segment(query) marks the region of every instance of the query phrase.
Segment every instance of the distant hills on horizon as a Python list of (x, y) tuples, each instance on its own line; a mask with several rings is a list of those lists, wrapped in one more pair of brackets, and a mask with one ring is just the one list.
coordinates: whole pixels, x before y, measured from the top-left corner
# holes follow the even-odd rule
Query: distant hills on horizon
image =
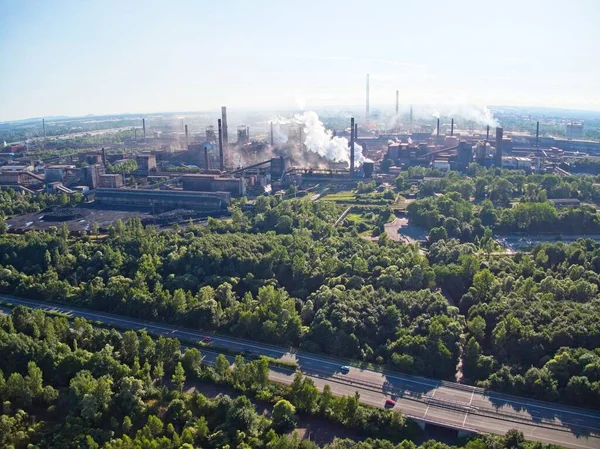
[[(142, 113), (134, 113), (88, 114), (84, 116), (70, 116), (66, 115), (52, 116), (41, 116), (23, 119), (5, 121), (0, 122), (0, 126), (13, 125), (26, 125), (30, 123), (37, 123), (43, 119), (49, 122), (78, 121), (89, 119), (101, 120), (139, 118), (160, 115), (191, 115), (213, 113), (220, 114), (220, 109), (216, 108), (193, 111), (157, 111)], [(495, 113), (504, 113), (512, 111), (534, 115), (558, 117), (566, 115), (583, 120), (588, 119), (600, 119), (600, 110), (592, 110), (534, 106), (489, 105), (488, 108)], [(231, 108), (232, 112), (275, 112), (280, 113), (284, 112), (289, 113), (298, 112), (297, 108), (261, 108), (242, 107), (238, 108)], [(350, 110), (361, 110), (365, 106), (359, 105), (354, 106), (333, 106), (313, 108), (318, 111), (332, 108)]]

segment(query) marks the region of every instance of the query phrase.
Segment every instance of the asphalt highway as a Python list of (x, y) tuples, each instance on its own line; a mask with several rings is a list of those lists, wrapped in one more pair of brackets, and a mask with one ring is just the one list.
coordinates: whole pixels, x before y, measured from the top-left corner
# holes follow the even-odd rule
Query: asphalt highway
[[(200, 341), (205, 335), (212, 338), (210, 345), (236, 351), (248, 351), (254, 355), (263, 355), (282, 360), (296, 362), (304, 374), (311, 377), (320, 389), (328, 383), (335, 395), (348, 395), (358, 391), (362, 403), (384, 408), (385, 399), (392, 398), (397, 402), (395, 407), (409, 417), (419, 421), (472, 432), (504, 434), (511, 429), (520, 429), (527, 439), (558, 444), (573, 448), (600, 449), (600, 412), (582, 409), (491, 392), (469, 386), (449, 382), (406, 375), (397, 372), (362, 368), (346, 360), (211, 333), (198, 331), (160, 323), (153, 323), (95, 311), (45, 302), (0, 295), (0, 301), (61, 313), (121, 328), (141, 330), (184, 340)], [(290, 384), (294, 375), (291, 370), (272, 368), (270, 375), (271, 379)], [(203, 351), (207, 363), (214, 361), (215, 353)], [(341, 365), (347, 365), (351, 368), (346, 375), (339, 370)]]

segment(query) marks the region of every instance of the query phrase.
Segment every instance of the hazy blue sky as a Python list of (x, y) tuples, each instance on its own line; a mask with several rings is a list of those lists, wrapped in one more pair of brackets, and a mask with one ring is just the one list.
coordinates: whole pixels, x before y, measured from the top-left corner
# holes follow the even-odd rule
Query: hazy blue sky
[(364, 104), (366, 72), (371, 74), (371, 102), (374, 107), (394, 104), (396, 88), (403, 103), (458, 103), (559, 106), (600, 110), (600, 0), (563, 0), (345, 1), (229, 0), (197, 1), (58, 1), (1, 0), (0, 5), (0, 121), (36, 116), (209, 109), (225, 104), (231, 108), (256, 106), (267, 107), (354, 105)]

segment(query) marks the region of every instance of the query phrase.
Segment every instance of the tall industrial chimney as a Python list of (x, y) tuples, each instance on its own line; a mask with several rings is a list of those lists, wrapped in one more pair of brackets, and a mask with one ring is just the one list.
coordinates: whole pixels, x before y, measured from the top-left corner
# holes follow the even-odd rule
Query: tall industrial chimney
[(538, 149), (539, 147), (539, 121), (537, 121), (536, 126), (536, 138), (535, 145)]
[(436, 133), (436, 144), (438, 143), (440, 132), (440, 120), (441, 119), (437, 118)]
[(414, 106), (410, 105), (410, 122), (412, 126), (413, 118), (413, 107)]
[(186, 150), (189, 150), (189, 137), (188, 130), (188, 126), (186, 123), (185, 128), (185, 146)]
[(227, 111), (225, 106), (222, 106), (221, 111), (222, 109), (222, 129), (223, 151), (223, 162), (225, 158), (226, 157), (224, 157), (227, 152), (227, 155), (229, 151), (228, 142), (228, 132), (227, 115)]
[(352, 117), (351, 120), (350, 133), (351, 131), (350, 144), (350, 176), (353, 177), (354, 175), (354, 132), (355, 126), (354, 117)]
[(399, 92), (400, 91), (396, 90), (396, 106), (395, 111), (397, 116), (399, 112)]
[(496, 167), (501, 167), (502, 165), (502, 150), (503, 132), (503, 128), (497, 126), (496, 131), (496, 142), (495, 163)]
[(274, 144), (274, 139), (273, 128), (273, 124), (271, 121), (270, 126), (270, 141), (272, 147)]
[(222, 121), (221, 119), (218, 119), (218, 138), (219, 150), (220, 170), (224, 172), (224, 159), (223, 142)]
[(486, 142), (490, 141), (489, 140), (489, 137), (490, 127), (491, 126), (487, 125), (486, 132)]
[(368, 121), (370, 116), (369, 97), (369, 74), (367, 74), (366, 79), (366, 114), (365, 121)]
[(143, 137), (145, 143), (146, 141), (146, 133), (145, 118), (142, 119), (143, 131)]
[(355, 123), (354, 132), (354, 138), (355, 142), (357, 142), (358, 130), (358, 125), (359, 124)]
[(46, 132), (45, 123), (45, 119), (42, 119), (43, 131), (43, 137), (45, 141), (46, 138)]
[(208, 153), (208, 148), (205, 144), (204, 151), (205, 169), (208, 170), (210, 169)]
[(451, 131), (450, 135), (453, 136), (454, 124), (454, 120), (452, 117), (451, 122)]

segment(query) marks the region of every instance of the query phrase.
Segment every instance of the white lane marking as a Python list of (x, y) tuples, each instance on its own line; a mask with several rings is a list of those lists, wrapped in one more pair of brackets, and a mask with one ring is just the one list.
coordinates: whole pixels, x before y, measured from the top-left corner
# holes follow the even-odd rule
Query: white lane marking
[[(425, 418), (429, 409), (430, 405), (430, 403), (428, 403), (427, 407), (423, 416), (423, 418)], [(433, 398), (437, 389), (434, 389), (432, 394), (431, 397), (432, 398)]]
[[(469, 412), (465, 412), (465, 416), (462, 425), (462, 427), (465, 427), (465, 425)], [(472, 390), (471, 396), (470, 397), (469, 404), (467, 405), (471, 406), (475, 390)]]
[[(65, 311), (62, 313), (71, 313), (76, 312), (83, 316), (87, 315), (97, 320), (98, 317), (119, 322), (141, 326), (150, 329), (159, 329), (165, 331), (173, 331), (172, 327), (167, 328), (157, 324), (142, 323), (99, 312), (90, 312), (76, 308), (68, 309), (62, 306), (38, 304), (36, 301), (30, 300), (25, 301), (15, 298), (11, 298), (6, 301), (24, 305), (30, 307), (52, 309)], [(581, 416), (600, 420), (600, 416), (587, 414), (568, 410), (563, 410), (555, 408), (507, 399), (499, 395), (489, 394), (488, 398), (494, 397), (508, 404), (517, 404), (562, 413)], [(424, 382), (383, 373), (355, 368), (354, 370), (358, 370), (380, 374), (385, 377), (428, 386), (440, 388), (442, 383), (438, 382), (434, 385), (433, 383)], [(214, 340), (234, 344), (239, 344), (264, 351), (277, 351), (286, 354), (283, 349), (276, 349), (263, 346), (257, 346), (249, 343), (232, 340), (218, 336)], [(334, 363), (328, 360), (315, 358), (303, 355), (296, 355), (296, 359), (300, 357), (321, 363), (335, 365)], [(197, 338), (202, 334), (174, 329), (179, 333)], [(483, 399), (487, 396), (481, 395)], [(472, 390), (472, 395), (475, 391), (476, 390)], [(32, 302), (35, 305), (31, 306)]]

